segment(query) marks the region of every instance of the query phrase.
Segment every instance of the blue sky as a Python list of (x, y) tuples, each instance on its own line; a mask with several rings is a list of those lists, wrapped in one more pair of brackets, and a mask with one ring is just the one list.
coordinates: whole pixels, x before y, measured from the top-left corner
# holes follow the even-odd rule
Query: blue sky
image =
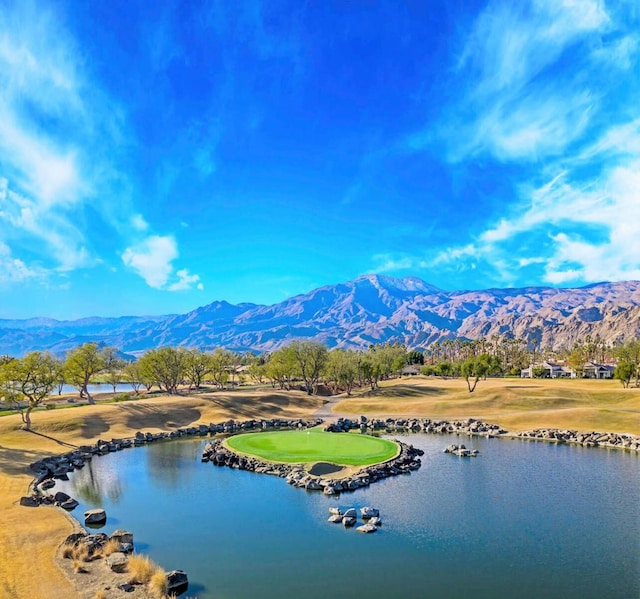
[(0, 318), (179, 313), (213, 301), (274, 303), (295, 294), (371, 272), (418, 276), (446, 290), (538, 285), (577, 286), (604, 280), (640, 279), (640, 12), (637, 1), (543, 0), (530, 2), (408, 1), (127, 2), (114, 0), (37, 2), (0, 0)]

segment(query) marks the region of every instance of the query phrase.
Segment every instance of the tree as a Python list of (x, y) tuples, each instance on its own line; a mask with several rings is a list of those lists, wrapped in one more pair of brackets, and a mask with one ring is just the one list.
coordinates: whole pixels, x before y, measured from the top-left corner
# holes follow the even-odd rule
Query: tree
[(185, 365), (184, 352), (172, 347), (161, 347), (161, 348), (150, 350), (143, 355), (139, 361), (142, 374), (163, 390), (170, 394), (176, 394), (180, 383), (185, 373)]
[(613, 374), (614, 378), (620, 380), (624, 388), (628, 388), (630, 382), (636, 371), (635, 365), (629, 362), (625, 362), (623, 361), (618, 364), (615, 369)]
[(464, 377), (468, 387), (469, 392), (472, 393), (475, 389), (479, 380), (487, 374), (490, 370), (490, 366), (488, 362), (488, 355), (484, 354), (476, 358), (470, 358), (466, 360), (461, 364), (460, 369), (462, 376)]
[(193, 348), (189, 349), (183, 350), (184, 354), (183, 354), (185, 365), (185, 375), (190, 384), (190, 388), (200, 389), (203, 380), (206, 375), (211, 372), (211, 362), (210, 357), (198, 349)]
[(640, 339), (634, 339), (626, 342), (614, 349), (614, 354), (619, 361), (620, 362), (624, 362), (630, 364), (634, 367), (635, 381), (636, 388), (639, 386), (640, 370)]
[(586, 354), (584, 348), (578, 345), (576, 345), (567, 357), (567, 362), (571, 369), (573, 369), (576, 374), (576, 378), (582, 378), (584, 375), (584, 369), (586, 362)]
[(96, 403), (88, 391), (88, 386), (91, 381), (92, 377), (104, 370), (106, 366), (106, 353), (111, 351), (111, 348), (100, 349), (96, 343), (86, 343), (69, 351), (66, 358), (64, 369), (67, 381), (79, 389), (81, 399), (87, 398), (90, 404)]
[(139, 395), (139, 390), (143, 383), (143, 378), (139, 362), (135, 362), (130, 362), (125, 365), (122, 372), (123, 378), (131, 385), (135, 395)]
[(126, 361), (120, 358), (116, 349), (117, 348), (109, 347), (103, 349), (104, 365), (104, 370), (106, 373), (107, 380), (112, 386), (114, 394), (116, 391), (117, 385), (120, 381), (122, 377), (122, 371), (126, 364)]
[(329, 352), (324, 369), (324, 377), (326, 382), (331, 389), (333, 394), (337, 393), (339, 389), (343, 389), (350, 395), (358, 376), (358, 356), (351, 350), (335, 349)]
[(221, 389), (223, 389), (229, 379), (230, 371), (234, 362), (234, 354), (226, 349), (216, 348), (213, 353), (207, 356), (208, 362), (208, 370), (214, 383)]
[(271, 353), (265, 363), (265, 376), (270, 380), (273, 387), (277, 384), (280, 389), (290, 389), (292, 380), (294, 379), (297, 373), (297, 364), (295, 356), (290, 345), (279, 349)]
[(9, 404), (20, 413), (25, 430), (31, 430), (31, 413), (33, 409), (42, 404), (44, 400), (54, 388), (59, 375), (59, 362), (47, 352), (31, 352), (21, 359), (11, 361), (0, 366), (0, 390)]
[(317, 390), (317, 385), (328, 356), (328, 352), (326, 346), (318, 341), (293, 341), (289, 347), (295, 358), (299, 372), (304, 382), (306, 392), (309, 395), (315, 394)]

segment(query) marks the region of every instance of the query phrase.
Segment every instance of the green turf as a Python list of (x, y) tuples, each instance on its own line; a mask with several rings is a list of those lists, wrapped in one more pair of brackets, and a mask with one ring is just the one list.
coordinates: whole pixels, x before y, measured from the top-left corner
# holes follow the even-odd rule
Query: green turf
[(285, 431), (241, 434), (231, 437), (226, 441), (229, 447), (238, 452), (255, 456), (272, 461), (291, 463), (306, 463), (324, 461), (342, 465), (357, 466), (376, 464), (393, 458), (398, 452), (399, 448), (397, 444), (387, 440), (360, 434), (336, 433), (325, 432), (319, 429), (300, 431)]

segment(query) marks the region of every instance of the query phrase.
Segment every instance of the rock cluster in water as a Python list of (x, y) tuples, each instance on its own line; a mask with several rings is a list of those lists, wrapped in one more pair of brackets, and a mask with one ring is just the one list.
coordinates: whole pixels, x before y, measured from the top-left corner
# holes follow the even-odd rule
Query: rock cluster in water
[(448, 453), (462, 457), (477, 457), (479, 454), (479, 450), (475, 449), (471, 450), (467, 449), (464, 444), (459, 445), (451, 444), (444, 449), (443, 453)]
[[(378, 509), (370, 506), (361, 507), (361, 517), (365, 521), (363, 525), (359, 526), (356, 530), (363, 533), (372, 533), (377, 531), (378, 527), (382, 525), (382, 521)], [(345, 528), (353, 527), (357, 522), (357, 512), (355, 508), (349, 508), (344, 512), (338, 507), (329, 507), (330, 516), (327, 522), (334, 523), (342, 523)]]
[(328, 424), (324, 430), (330, 432), (346, 432), (357, 429), (364, 433), (375, 432), (403, 432), (443, 434), (451, 433), (456, 434), (478, 435), (492, 437), (505, 434), (509, 432), (495, 424), (486, 423), (472, 418), (451, 421), (416, 418), (369, 418), (361, 415), (359, 419), (340, 418), (334, 423)]
[(321, 491), (327, 495), (333, 495), (338, 493), (351, 491), (368, 486), (372, 483), (395, 475), (408, 474), (413, 470), (420, 468), (421, 462), (419, 458), (425, 452), (410, 445), (397, 441), (400, 447), (400, 452), (398, 456), (384, 463), (363, 467), (354, 474), (350, 476), (338, 479), (312, 475), (299, 465), (292, 464), (268, 462), (256, 457), (242, 455), (238, 454), (224, 446), (220, 440), (214, 440), (205, 447), (202, 457), (202, 462), (210, 462), (217, 466), (223, 466), (260, 473), (275, 475), (286, 479), (288, 484), (311, 491)]
[(640, 437), (635, 435), (598, 432), (581, 432), (574, 430), (546, 428), (541, 428), (522, 432), (515, 435), (519, 438), (548, 441), (559, 443), (565, 443), (578, 444), (587, 447), (605, 447), (640, 451)]

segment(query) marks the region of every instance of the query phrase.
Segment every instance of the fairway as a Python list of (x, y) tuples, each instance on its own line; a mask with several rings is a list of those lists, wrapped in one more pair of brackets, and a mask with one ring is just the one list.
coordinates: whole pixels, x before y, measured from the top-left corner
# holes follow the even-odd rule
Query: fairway
[(375, 464), (394, 458), (400, 449), (395, 442), (366, 435), (345, 433), (331, 433), (316, 429), (301, 431), (288, 431), (244, 434), (233, 436), (226, 440), (226, 444), (235, 451), (256, 456), (271, 461), (291, 463), (308, 463), (320, 461), (349, 466), (362, 466)]

